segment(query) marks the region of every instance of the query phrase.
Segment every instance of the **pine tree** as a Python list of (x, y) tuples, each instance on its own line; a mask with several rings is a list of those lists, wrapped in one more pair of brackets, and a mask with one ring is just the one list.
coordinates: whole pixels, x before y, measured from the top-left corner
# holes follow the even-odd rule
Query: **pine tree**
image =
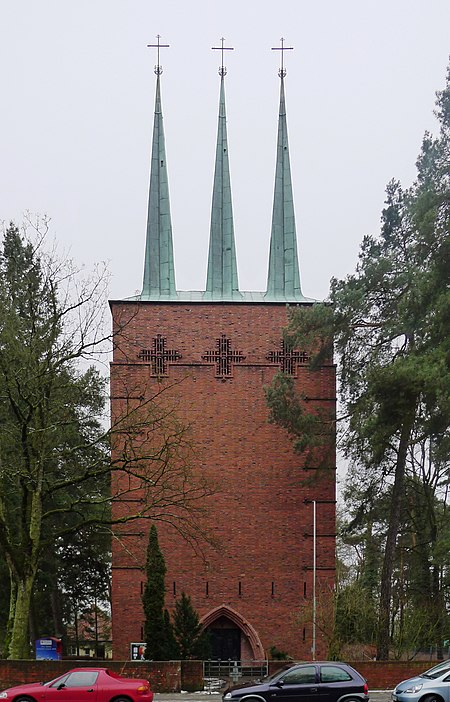
[(168, 610), (166, 608), (164, 611), (165, 634), (166, 640), (166, 652), (165, 659), (169, 660), (180, 659), (180, 654), (178, 644), (176, 640), (173, 627)]
[(209, 639), (207, 633), (203, 630), (199, 621), (199, 617), (191, 602), (191, 598), (182, 592), (180, 599), (176, 601), (173, 619), (173, 628), (176, 640), (178, 644), (181, 659), (206, 659), (209, 655)]
[(152, 525), (150, 529), (147, 553), (146, 568), (147, 580), (142, 598), (145, 618), (144, 635), (146, 645), (145, 656), (147, 660), (164, 660), (168, 659), (168, 626), (164, 611), (166, 566), (164, 557), (159, 546), (156, 526)]

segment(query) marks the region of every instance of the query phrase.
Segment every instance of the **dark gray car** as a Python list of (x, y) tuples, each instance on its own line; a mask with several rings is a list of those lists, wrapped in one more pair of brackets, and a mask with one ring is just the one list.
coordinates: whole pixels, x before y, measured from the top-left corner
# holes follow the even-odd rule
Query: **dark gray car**
[(278, 672), (271, 676), (259, 682), (233, 687), (226, 690), (223, 696), (224, 702), (348, 702), (368, 702), (369, 698), (367, 682), (355, 669), (345, 663), (324, 661), (298, 664)]

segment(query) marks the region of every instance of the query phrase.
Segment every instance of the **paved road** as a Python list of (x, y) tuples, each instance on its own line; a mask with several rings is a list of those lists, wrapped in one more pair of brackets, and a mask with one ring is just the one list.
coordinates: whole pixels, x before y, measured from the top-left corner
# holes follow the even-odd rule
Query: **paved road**
[[(216, 692), (211, 693), (205, 692), (185, 693), (155, 693), (154, 702), (221, 702), (221, 694)], [(370, 690), (370, 702), (391, 702), (391, 690)]]

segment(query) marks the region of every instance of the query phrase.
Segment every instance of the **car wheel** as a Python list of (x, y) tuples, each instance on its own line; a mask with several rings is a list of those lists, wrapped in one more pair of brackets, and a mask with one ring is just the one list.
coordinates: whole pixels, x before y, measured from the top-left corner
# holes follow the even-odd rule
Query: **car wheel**
[(21, 696), (17, 698), (16, 698), (15, 702), (35, 702), (34, 698), (25, 696)]
[(443, 702), (443, 698), (440, 696), (436, 694), (429, 694), (422, 698), (421, 702)]
[[(112, 699), (111, 702), (131, 702), (130, 698), (126, 697), (118, 697)], [(18, 702), (17, 700), (14, 702)]]

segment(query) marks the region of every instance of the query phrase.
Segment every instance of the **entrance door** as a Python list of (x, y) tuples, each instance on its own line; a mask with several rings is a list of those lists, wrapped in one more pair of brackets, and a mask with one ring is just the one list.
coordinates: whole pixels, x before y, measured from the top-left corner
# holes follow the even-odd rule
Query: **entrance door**
[(237, 628), (211, 628), (209, 629), (211, 640), (211, 658), (214, 660), (228, 660), (239, 661), (241, 656), (241, 631)]

